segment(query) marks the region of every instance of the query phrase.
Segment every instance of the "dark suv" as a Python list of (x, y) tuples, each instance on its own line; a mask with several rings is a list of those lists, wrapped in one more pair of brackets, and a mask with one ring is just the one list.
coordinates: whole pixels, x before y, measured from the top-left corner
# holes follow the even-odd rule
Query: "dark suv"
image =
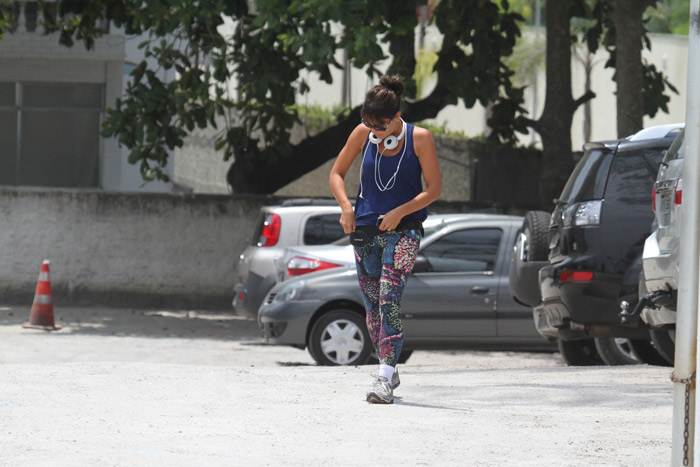
[[(626, 364), (639, 360), (660, 365), (663, 361), (651, 345), (647, 327), (639, 319), (623, 323), (620, 316), (620, 303), (624, 300), (634, 306), (637, 300), (642, 251), (654, 217), (650, 202), (655, 177), (664, 153), (678, 133), (681, 125), (665, 125), (648, 129), (623, 140), (589, 143), (584, 146), (584, 154), (571, 175), (551, 215), (547, 235), (541, 231), (543, 214), (536, 212), (527, 216), (522, 235), (516, 243), (516, 252), (511, 269), (511, 290), (515, 299), (532, 306), (536, 327), (542, 336), (559, 340), (563, 357), (570, 365), (595, 364), (601, 359), (608, 364)], [(539, 282), (539, 303), (533, 304), (532, 286)], [(543, 249), (542, 241), (548, 241), (548, 257), (537, 256)], [(629, 353), (619, 344), (624, 341)]]

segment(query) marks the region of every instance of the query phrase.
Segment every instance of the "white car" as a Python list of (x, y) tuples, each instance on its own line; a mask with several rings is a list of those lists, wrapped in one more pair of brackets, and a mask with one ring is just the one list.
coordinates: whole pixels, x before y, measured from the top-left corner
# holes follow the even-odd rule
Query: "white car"
[(254, 231), (245, 249), (240, 255), (237, 269), (238, 280), (234, 287), (233, 307), (236, 314), (251, 317), (257, 316), (257, 311), (267, 293), (276, 282), (275, 259), (280, 257), (286, 247), (297, 245), (320, 245), (330, 243), (345, 236), (339, 222), (341, 211), (335, 200), (305, 199), (289, 199), (279, 205), (262, 207)]
[(643, 269), (640, 279), (640, 297), (641, 317), (649, 326), (653, 344), (658, 351), (669, 363), (673, 363), (675, 344), (676, 305), (677, 300), (681, 226), (682, 218), (682, 171), (685, 148), (684, 131), (681, 131), (665, 154), (658, 172), (653, 193), (653, 206), (655, 217), (652, 234), (645, 241), (643, 255)]

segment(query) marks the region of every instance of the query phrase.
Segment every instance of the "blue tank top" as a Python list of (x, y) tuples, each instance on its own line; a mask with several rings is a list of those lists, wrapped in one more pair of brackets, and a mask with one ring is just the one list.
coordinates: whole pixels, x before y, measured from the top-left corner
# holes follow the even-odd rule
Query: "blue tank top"
[[(402, 141), (405, 147), (401, 146), (399, 152), (391, 156), (379, 156), (378, 151), (378, 146), (370, 142), (368, 138), (363, 147), (362, 156), (361, 183), (355, 205), (355, 213), (356, 225), (376, 225), (378, 217), (405, 203), (410, 201), (423, 191), (421, 166), (414, 150), (413, 139), (414, 125), (407, 123), (406, 134)], [(402, 222), (411, 220), (424, 221), (427, 216), (427, 208), (423, 208), (403, 217)], [(396, 172), (395, 184), (392, 178)], [(379, 187), (387, 187), (383, 192)]]

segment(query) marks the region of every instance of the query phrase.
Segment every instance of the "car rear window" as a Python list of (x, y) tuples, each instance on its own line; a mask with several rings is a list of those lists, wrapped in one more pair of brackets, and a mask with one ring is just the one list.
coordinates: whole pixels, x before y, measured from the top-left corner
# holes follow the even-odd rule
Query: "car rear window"
[(662, 158), (662, 149), (655, 150), (651, 149), (643, 152), (620, 153), (615, 158), (611, 168), (605, 195), (606, 202), (617, 200), (626, 203), (650, 204), (652, 185)]
[(335, 214), (328, 214), (312, 216), (307, 221), (304, 230), (303, 240), (305, 245), (319, 245), (331, 243), (345, 236), (343, 229), (339, 222), (340, 218), (340, 213)]
[(608, 173), (613, 157), (613, 153), (608, 149), (604, 147), (596, 147), (586, 151), (583, 157), (576, 166), (562, 192), (560, 200), (566, 203), (570, 203), (587, 200), (602, 199), (604, 192)]

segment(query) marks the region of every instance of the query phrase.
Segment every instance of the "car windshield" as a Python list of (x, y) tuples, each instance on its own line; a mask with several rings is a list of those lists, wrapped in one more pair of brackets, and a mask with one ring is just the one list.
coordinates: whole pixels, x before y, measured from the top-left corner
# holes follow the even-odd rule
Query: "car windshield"
[(613, 153), (603, 147), (597, 147), (588, 150), (576, 166), (561, 194), (560, 200), (566, 203), (571, 203), (586, 200), (600, 199), (603, 197), (607, 176), (612, 159)]

